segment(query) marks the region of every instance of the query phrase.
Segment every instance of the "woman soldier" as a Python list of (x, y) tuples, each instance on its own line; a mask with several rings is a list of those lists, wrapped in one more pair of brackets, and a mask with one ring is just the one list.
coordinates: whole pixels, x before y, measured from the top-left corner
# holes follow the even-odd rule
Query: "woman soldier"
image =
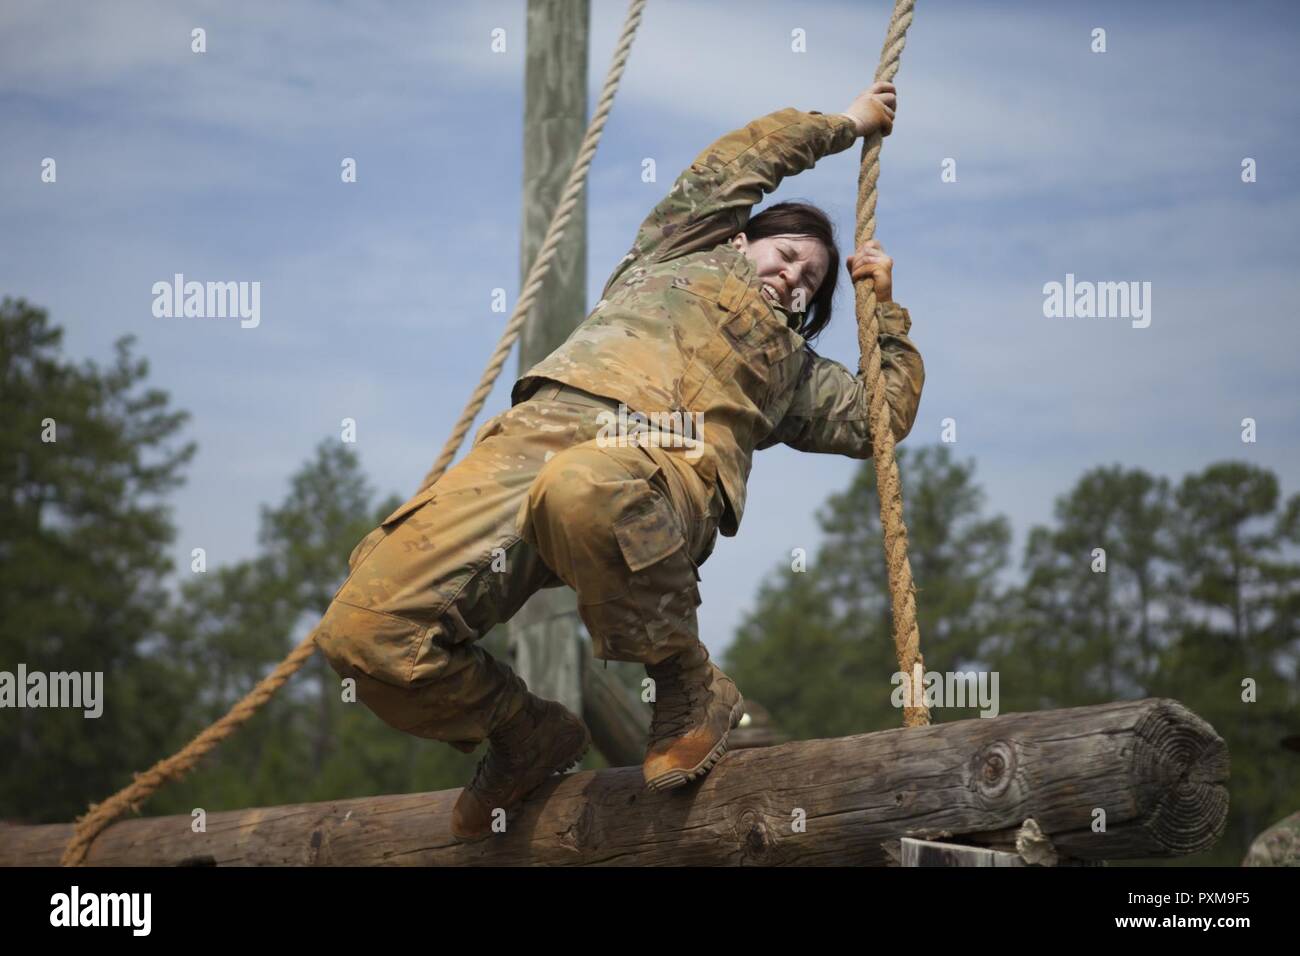
[[(816, 206), (781, 202), (750, 219), (750, 208), (782, 181), (873, 132), (891, 132), (897, 93), (890, 83), (875, 83), (839, 115), (784, 108), (725, 136), (699, 155), (642, 224), (631, 251), (617, 266), (593, 311), (561, 346), (516, 382), (510, 409), (484, 424), (465, 459), (396, 510), (357, 545), (349, 560), (351, 570), (318, 628), (317, 643), (340, 676), (354, 678), (360, 699), (391, 726), (471, 752), (485, 737), (491, 744), (453, 810), (452, 832), (468, 841), (490, 834), (495, 811), (509, 811), (551, 774), (577, 764), (591, 741), (585, 725), (560, 705), (531, 695), (519, 677), (475, 642), (543, 587), (571, 586), (598, 659), (642, 662), (657, 691), (643, 776), (650, 789), (676, 788), (706, 773), (725, 751), (728, 734), (744, 712), (735, 684), (711, 662), (697, 630), (698, 572), (720, 533), (735, 536), (742, 516), (752, 453), (780, 442), (800, 450), (867, 458), (872, 454), (864, 377), (814, 352), (808, 343), (830, 322), (839, 259), (830, 221)], [(909, 434), (925, 380), (922, 359), (909, 337), (910, 316), (891, 299), (891, 261), (873, 240), (847, 260), (852, 279), (875, 279), (886, 394), (896, 441)], [(702, 422), (700, 440), (672, 441), (672, 436), (610, 435), (610, 423), (637, 413), (653, 420)]]

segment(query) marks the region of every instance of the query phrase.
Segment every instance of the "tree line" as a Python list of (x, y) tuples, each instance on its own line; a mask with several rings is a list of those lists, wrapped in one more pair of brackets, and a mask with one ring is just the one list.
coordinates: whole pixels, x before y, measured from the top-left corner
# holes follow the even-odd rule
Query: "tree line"
[[(196, 573), (168, 558), (177, 532), (166, 496), (182, 484), (197, 447), (182, 437), (189, 415), (147, 384), (148, 367), (129, 335), (116, 341), (112, 364), (72, 363), (62, 356), (63, 333), (40, 307), (6, 298), (0, 306), (0, 670), (103, 671), (106, 706), (97, 720), (72, 709), (0, 710), (0, 819), (29, 823), (69, 821), (220, 717), (311, 630), (344, 576), (352, 547), (404, 498), (375, 492), (354, 450), (336, 439), (322, 440), (294, 475), (280, 503), (261, 507), (257, 556)], [(1214, 850), (1179, 862), (1236, 864), (1255, 833), (1300, 806), (1300, 759), (1277, 745), (1297, 729), (1300, 590), (1300, 493), (1283, 498), (1276, 474), (1245, 461), (1218, 461), (1177, 481), (1115, 464), (1090, 470), (1057, 499), (1051, 524), (1030, 528), (1014, 581), (1009, 522), (987, 512), (972, 462), (959, 460), (949, 445), (898, 448), (922, 643), (928, 670), (998, 672), (1001, 714), (1150, 696), (1175, 697), (1212, 724), (1228, 743), (1232, 759), (1229, 830)], [(722, 664), (786, 734), (796, 738), (839, 736), (900, 726), (889, 679), (896, 669), (873, 464), (866, 460), (818, 512), (822, 543), (805, 561), (782, 562), (766, 577)], [(143, 809), (149, 814), (189, 813), (463, 786), (478, 757), (391, 730), (360, 704), (344, 702), (337, 676), (319, 655), (185, 780), (165, 786)], [(935, 722), (977, 717), (978, 707), (934, 709)], [(493, 653), (504, 653), (500, 634), (484, 638)]]

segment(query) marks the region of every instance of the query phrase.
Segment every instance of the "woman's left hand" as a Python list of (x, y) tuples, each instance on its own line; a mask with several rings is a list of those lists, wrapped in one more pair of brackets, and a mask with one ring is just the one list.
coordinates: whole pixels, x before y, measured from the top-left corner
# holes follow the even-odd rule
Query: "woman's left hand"
[(869, 277), (873, 279), (877, 303), (892, 302), (892, 258), (885, 254), (879, 240), (871, 239), (860, 245), (853, 255), (848, 257), (846, 265), (851, 277), (855, 282)]

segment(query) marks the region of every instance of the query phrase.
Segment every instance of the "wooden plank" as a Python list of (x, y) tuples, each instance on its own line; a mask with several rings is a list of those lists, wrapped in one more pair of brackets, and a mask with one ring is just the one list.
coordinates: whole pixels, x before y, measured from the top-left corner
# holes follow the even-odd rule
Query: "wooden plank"
[[(456, 791), (378, 797), (209, 814), (206, 834), (193, 834), (189, 815), (119, 822), (97, 839), (88, 862), (103, 865), (608, 865), (887, 865), (886, 845), (906, 837), (972, 843), (979, 834), (1019, 832), (1030, 817), (1060, 855), (1089, 861), (1193, 854), (1214, 845), (1226, 826), (1228, 755), (1223, 741), (1208, 724), (1172, 699), (1149, 699), (1048, 712), (1016, 714), (729, 752), (702, 782), (660, 795), (645, 790), (639, 767), (573, 774), (550, 781), (508, 818), (506, 832), (477, 844), (457, 845), (447, 831)], [(0, 828), (0, 865), (54, 865), (72, 829), (69, 825)], [(1106, 831), (1092, 829), (1097, 808), (1106, 810)]]

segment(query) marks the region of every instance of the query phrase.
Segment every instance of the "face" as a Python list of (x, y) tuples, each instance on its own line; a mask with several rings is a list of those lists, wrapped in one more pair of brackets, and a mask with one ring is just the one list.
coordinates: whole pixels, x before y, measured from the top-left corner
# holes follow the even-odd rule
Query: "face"
[[(764, 295), (775, 298), (786, 310), (807, 312), (817, 291), (825, 277), (829, 264), (829, 254), (819, 239), (804, 235), (778, 235), (750, 241), (743, 232), (733, 238), (732, 244), (753, 262), (757, 276), (764, 285)], [(804, 289), (802, 297), (802, 310), (794, 309), (796, 289)]]

